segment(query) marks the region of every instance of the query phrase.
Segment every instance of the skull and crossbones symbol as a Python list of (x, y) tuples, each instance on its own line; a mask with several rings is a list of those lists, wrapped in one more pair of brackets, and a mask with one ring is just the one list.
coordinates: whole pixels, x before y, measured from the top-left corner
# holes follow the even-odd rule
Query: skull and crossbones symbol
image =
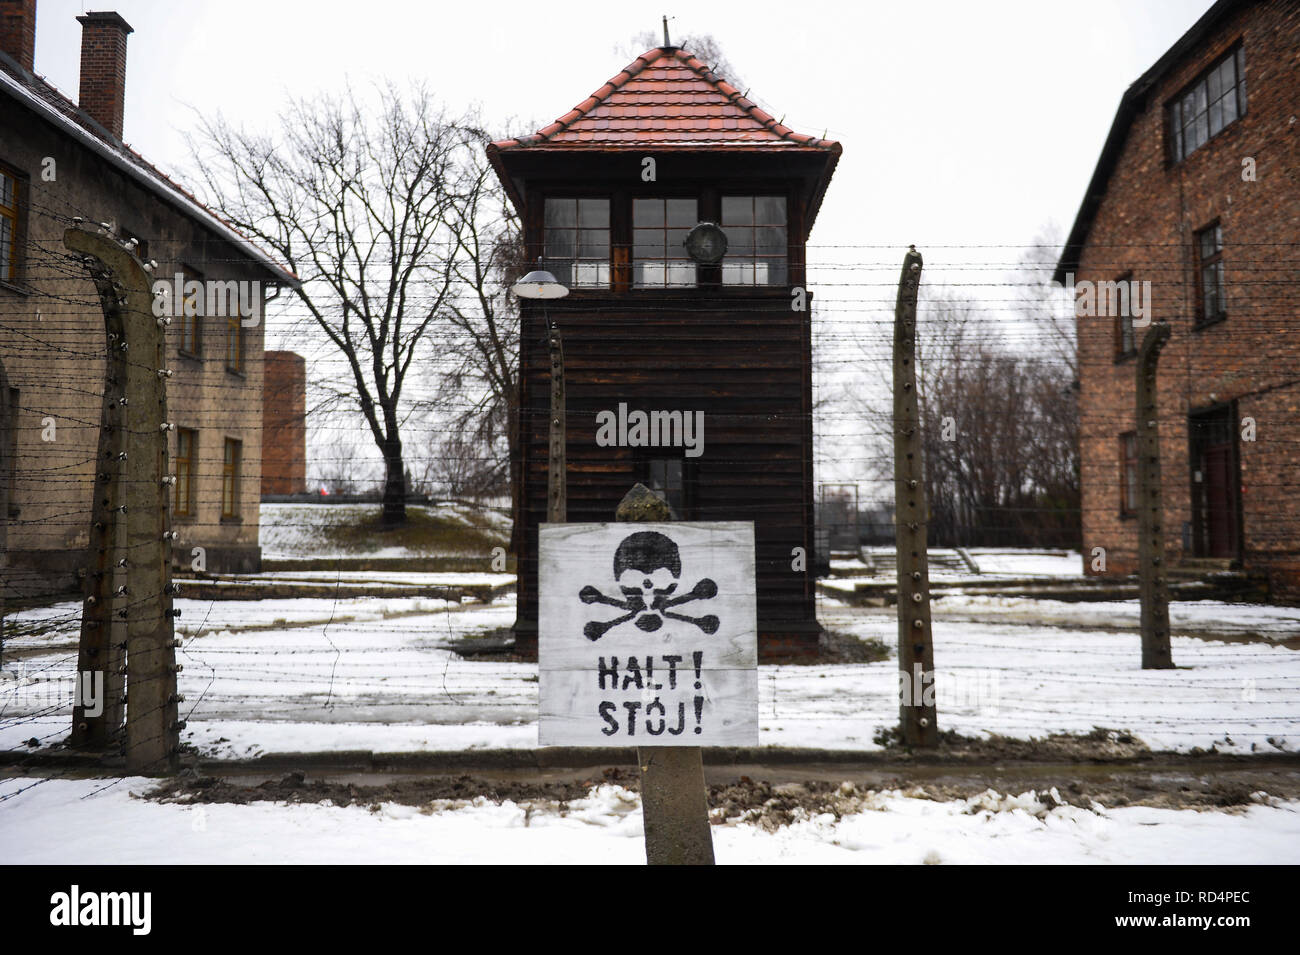
[(589, 585), (582, 588), (578, 596), (583, 603), (613, 606), (626, 611), (625, 615), (606, 621), (590, 621), (585, 625), (584, 634), (590, 641), (598, 640), (613, 628), (635, 619), (635, 625), (644, 632), (653, 632), (662, 628), (665, 618), (694, 624), (707, 634), (715, 634), (720, 624), (716, 615), (693, 617), (674, 612), (670, 609), (695, 600), (710, 599), (717, 595), (717, 584), (709, 578), (702, 579), (687, 593), (674, 597), (681, 575), (681, 559), (678, 546), (671, 538), (659, 532), (643, 531), (629, 535), (618, 546), (613, 560), (614, 577), (626, 599), (608, 597), (596, 587)]

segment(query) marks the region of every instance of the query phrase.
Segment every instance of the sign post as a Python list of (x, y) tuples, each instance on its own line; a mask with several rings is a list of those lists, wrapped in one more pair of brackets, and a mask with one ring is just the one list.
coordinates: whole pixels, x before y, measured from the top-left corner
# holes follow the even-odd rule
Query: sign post
[(540, 745), (636, 746), (641, 770), (647, 856), (649, 864), (713, 864), (700, 746), (757, 744), (757, 639), (753, 524), (748, 522), (671, 523), (666, 503), (638, 483), (619, 505), (616, 523), (543, 525), (540, 530), (539, 603)]

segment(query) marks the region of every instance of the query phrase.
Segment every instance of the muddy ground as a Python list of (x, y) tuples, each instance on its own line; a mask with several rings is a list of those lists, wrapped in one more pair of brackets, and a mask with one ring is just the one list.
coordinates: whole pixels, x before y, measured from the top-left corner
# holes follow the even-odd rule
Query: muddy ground
[[(1065, 771), (1015, 783), (997, 774), (921, 780), (903, 773), (891, 779), (772, 781), (741, 775), (724, 782), (709, 782), (709, 802), (713, 824), (744, 821), (770, 830), (820, 813), (839, 817), (876, 808), (878, 793), (895, 790), (911, 798), (945, 801), (978, 797), (990, 790), (1005, 795), (1032, 793), (1040, 805), (1039, 814), (1064, 804), (1092, 810), (1138, 805), (1177, 809), (1234, 810), (1272, 800), (1300, 799), (1300, 775), (1295, 772), (1241, 771), (1213, 775), (1115, 773), (1104, 778), (1076, 779)], [(640, 787), (636, 769), (610, 768), (585, 778), (541, 781), (503, 780), (471, 775), (391, 779), (373, 786), (360, 781), (309, 777), (300, 771), (263, 781), (197, 775), (165, 781), (147, 797), (163, 802), (248, 804), (256, 802), (328, 803), (379, 811), (381, 803), (395, 803), (435, 810), (457, 808), (481, 797), (496, 803), (510, 801), (534, 811), (565, 812), (571, 802), (586, 796), (594, 785), (613, 784), (635, 791)], [(996, 807), (998, 799), (979, 801), (971, 810)]]
[[(950, 734), (937, 752), (921, 756), (896, 746), (857, 763), (811, 762), (779, 765), (740, 762), (705, 766), (713, 823), (745, 822), (771, 829), (818, 814), (841, 816), (875, 808), (880, 792), (897, 790), (912, 798), (944, 801), (979, 797), (989, 791), (1011, 797), (1033, 792), (1041, 814), (1064, 804), (1091, 810), (1137, 805), (1167, 808), (1236, 811), (1259, 802), (1300, 799), (1300, 761), (1290, 757), (1262, 758), (1150, 753), (1143, 744), (1123, 732), (1101, 729), (1085, 736), (1055, 736), (1037, 740), (969, 740)], [(297, 771), (273, 775), (247, 768), (236, 773), (194, 768), (163, 782), (147, 797), (165, 802), (250, 804), (255, 802), (330, 803), (376, 811), (385, 801), (435, 810), (455, 807), (483, 797), (498, 804), (507, 800), (537, 811), (565, 812), (569, 803), (586, 796), (595, 785), (613, 784), (637, 791), (641, 780), (635, 765), (566, 769), (561, 767), (482, 771), (476, 773)], [(990, 796), (974, 804), (972, 811), (997, 805)]]

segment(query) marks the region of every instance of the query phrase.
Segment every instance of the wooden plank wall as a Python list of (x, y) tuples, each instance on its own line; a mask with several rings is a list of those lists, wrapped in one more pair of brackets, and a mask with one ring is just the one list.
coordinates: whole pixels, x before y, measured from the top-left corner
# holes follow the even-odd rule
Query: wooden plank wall
[[(806, 651), (816, 647), (815, 582), (810, 570), (792, 571), (792, 549), (802, 546), (810, 569), (813, 561), (813, 517), (810, 311), (793, 311), (787, 290), (758, 289), (747, 295), (730, 288), (710, 294), (706, 289), (691, 298), (593, 297), (588, 293), (547, 306), (563, 335), (567, 392), (568, 522), (610, 521), (618, 502), (638, 477), (638, 455), (649, 450), (596, 445), (597, 413), (627, 403), (629, 410), (704, 411), (704, 452), (693, 460), (696, 473), (692, 510), (682, 518), (701, 521), (753, 520), (756, 530), (760, 650), (766, 653)], [(530, 302), (524, 311), (522, 396), (524, 473), (523, 551), (520, 561), (518, 638), (525, 644), (536, 627), (537, 526), (546, 515), (549, 373), (541, 307)], [(663, 449), (664, 457), (682, 453), (677, 449)]]

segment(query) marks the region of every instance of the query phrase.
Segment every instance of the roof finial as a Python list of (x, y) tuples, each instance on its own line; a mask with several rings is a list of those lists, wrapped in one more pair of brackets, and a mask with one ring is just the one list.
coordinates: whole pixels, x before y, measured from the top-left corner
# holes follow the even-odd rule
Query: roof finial
[(669, 19), (675, 19), (675, 17), (670, 17), (666, 15), (663, 15), (663, 44), (664, 48), (673, 48), (669, 36), (669, 32), (668, 23)]

